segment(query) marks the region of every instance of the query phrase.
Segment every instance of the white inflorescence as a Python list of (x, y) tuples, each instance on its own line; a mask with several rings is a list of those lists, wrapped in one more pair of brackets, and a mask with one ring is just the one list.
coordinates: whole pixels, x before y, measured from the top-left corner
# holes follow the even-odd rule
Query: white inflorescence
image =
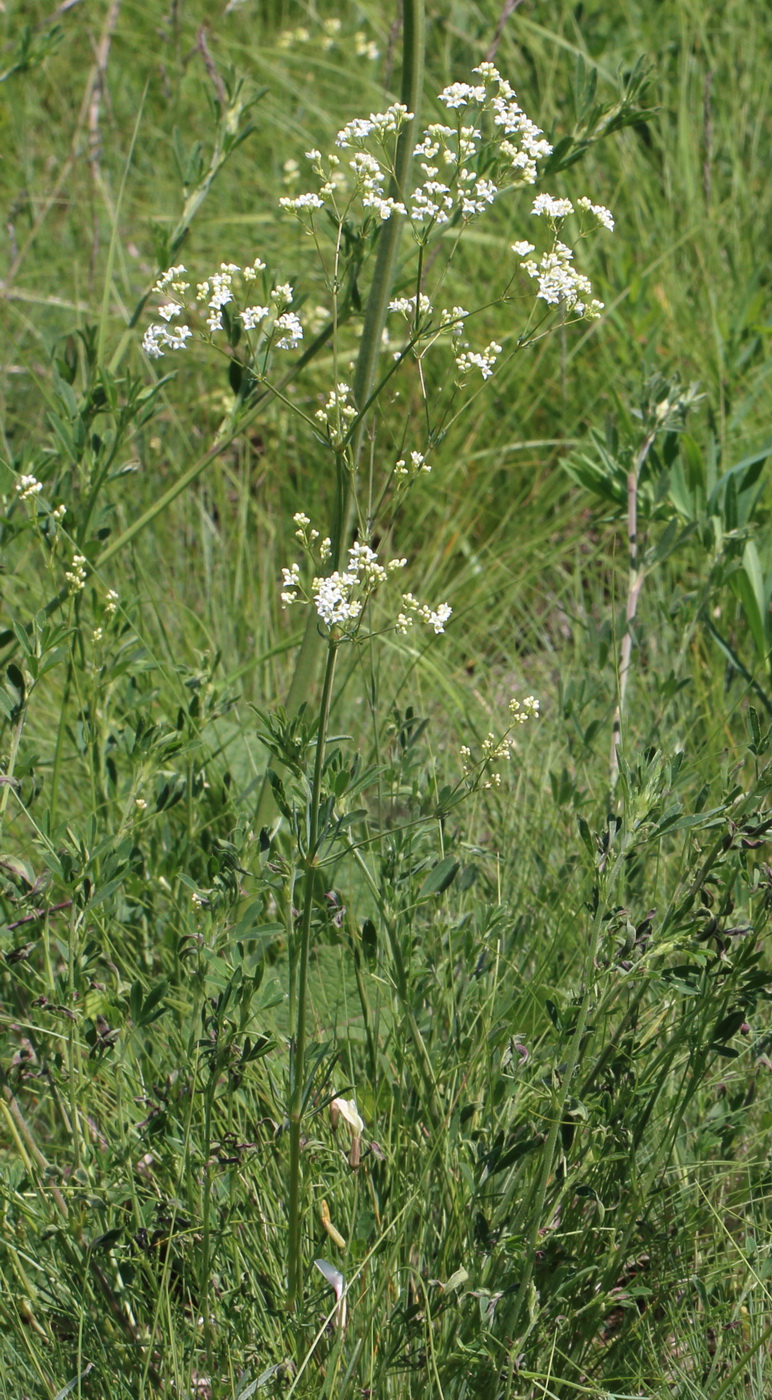
[(395, 474), (399, 476), (406, 476), (413, 477), (420, 472), (430, 473), (432, 469), (430, 464), (426, 461), (424, 455), (418, 451), (413, 450), (409, 453), (408, 458), (400, 458), (395, 465)]
[(71, 568), (65, 572), (65, 577), (68, 583), (70, 593), (76, 593), (82, 590), (85, 586), (87, 575), (85, 566), (87, 561), (84, 555), (74, 553)]
[[(281, 599), (284, 606), (290, 606), (299, 601), (314, 606), (319, 617), (331, 632), (345, 635), (355, 629), (371, 596), (385, 585), (393, 575), (404, 569), (408, 561), (404, 558), (393, 558), (383, 565), (375, 552), (367, 543), (357, 542), (349, 549), (347, 567), (326, 576), (318, 575), (312, 579), (309, 593), (304, 590), (300, 567), (297, 563), (283, 569)], [(443, 632), (452, 610), (446, 603), (434, 610), (415, 599), (412, 594), (402, 594), (402, 608), (392, 624), (397, 631), (404, 633), (418, 620), (425, 622), (437, 633)], [(310, 528), (310, 518), (301, 512), (294, 517), (297, 535), (310, 554), (317, 546), (318, 532)], [(322, 563), (330, 554), (330, 540), (325, 538), (318, 547)]]
[[(413, 149), (422, 173), (410, 197), (400, 200), (393, 186), (398, 141), (408, 139), (413, 115), (402, 103), (394, 103), (384, 111), (352, 119), (337, 131), (334, 150), (325, 156), (315, 147), (304, 153), (320, 183), (318, 190), (285, 194), (279, 207), (295, 215), (315, 238), (314, 215), (325, 206), (340, 226), (354, 202), (382, 223), (398, 213), (409, 221), (416, 241), (425, 246), (433, 230), (453, 222), (462, 223), (485, 214), (503, 188), (534, 184), (539, 166), (552, 152), (551, 144), (518, 103), (514, 89), (491, 62), (483, 62), (474, 70), (476, 82), (453, 82), (437, 95), (452, 121), (429, 123)], [(258, 344), (281, 351), (296, 349), (313, 320), (291, 310), (295, 290), (287, 283), (263, 286), (268, 305), (252, 304), (246, 288), (266, 267), (258, 257), (249, 267), (227, 262), (198, 286), (196, 299), (206, 304), (206, 340), (233, 326), (250, 336), (249, 349), (255, 354)], [(543, 192), (534, 197), (530, 212), (552, 228), (553, 247), (538, 255), (531, 240), (521, 239), (511, 245), (525, 273), (537, 283), (537, 297), (564, 316), (591, 319), (600, 316), (604, 304), (593, 297), (589, 279), (574, 266), (574, 252), (557, 237), (565, 219), (574, 214), (612, 232), (615, 220), (609, 209), (585, 196), (575, 201)], [(430, 325), (433, 312), (429, 297), (422, 290), (418, 295), (395, 297), (388, 308), (412, 322), (414, 335), (435, 340), (444, 329), (457, 339), (455, 359), (459, 383), (475, 370), (487, 381), (503, 348), (493, 341), (478, 350), (464, 340), (465, 309), (441, 310), (439, 325)], [(162, 299), (157, 322), (147, 328), (143, 343), (147, 355), (158, 358), (168, 349), (183, 349), (193, 332), (185, 322), (185, 267), (178, 264), (159, 276), (154, 290)], [(349, 400), (336, 401), (335, 392), (316, 416), (334, 446), (344, 443), (355, 411)], [(297, 159), (284, 162), (285, 181), (294, 192), (300, 169)], [(403, 461), (397, 473), (410, 474)], [(405, 352), (404, 348), (393, 353), (398, 361)]]
[(418, 311), (421, 318), (432, 314), (432, 305), (430, 299), (422, 293), (417, 296), (394, 298), (388, 305), (389, 312), (396, 313), (401, 313), (409, 319), (413, 319), (416, 312), (416, 301), (418, 305)]
[(339, 382), (330, 392), (324, 406), (315, 412), (315, 419), (326, 428), (330, 441), (337, 446), (344, 440), (352, 421), (357, 415), (357, 410), (350, 401), (351, 389), (345, 382)]
[(479, 369), (483, 379), (486, 380), (491, 377), (496, 360), (502, 352), (502, 346), (494, 341), (489, 344), (482, 352), (473, 352), (466, 350), (456, 357), (456, 363), (460, 377), (465, 377), (474, 368)]
[[(234, 263), (221, 263), (219, 269), (197, 285), (196, 301), (206, 304), (207, 314), (206, 319), (207, 339), (224, 329), (223, 312), (225, 307), (232, 306), (231, 316), (234, 323), (238, 320), (246, 333), (258, 331), (264, 340), (269, 340), (280, 350), (294, 350), (303, 338), (303, 330), (299, 317), (287, 309), (294, 299), (294, 290), (289, 283), (276, 284), (270, 293), (270, 305), (245, 305), (257, 275), (265, 271), (266, 265), (259, 257), (244, 267)], [(171, 325), (187, 308), (183, 297), (190, 283), (179, 279), (185, 269), (181, 265), (170, 269), (157, 280), (154, 290), (160, 296), (171, 292), (177, 299), (164, 302), (157, 311), (162, 321), (148, 326), (143, 339), (143, 348), (150, 358), (159, 358), (168, 349), (182, 349), (193, 333), (187, 324)]]
[[(334, 144), (340, 149), (355, 149), (357, 153), (348, 165), (353, 174), (353, 193), (383, 221), (397, 213), (408, 216), (417, 239), (424, 243), (432, 227), (448, 224), (456, 214), (465, 222), (484, 213), (497, 196), (502, 178), (506, 184), (534, 184), (538, 174), (538, 163), (551, 155), (552, 147), (539, 128), (520, 107), (513, 88), (491, 63), (482, 63), (475, 71), (481, 81), (475, 84), (459, 82), (447, 86), (437, 98), (450, 112), (459, 112), (458, 124), (431, 123), (414, 148), (424, 174), (406, 204), (384, 193), (385, 181), (393, 176), (393, 142), (413, 115), (401, 104), (394, 104), (384, 112), (351, 120), (338, 133)], [(316, 148), (306, 154), (323, 182), (319, 190), (280, 198), (280, 206), (307, 223), (324, 203), (335, 203), (337, 194), (348, 187), (348, 179), (334, 154), (325, 162)], [(497, 178), (492, 178), (491, 153)], [(379, 147), (377, 155), (366, 146)], [(485, 151), (484, 169), (479, 168)]]
[(592, 287), (588, 278), (573, 266), (573, 253), (571, 248), (557, 240), (551, 252), (544, 254), (538, 262), (527, 258), (521, 265), (524, 271), (538, 282), (538, 296), (550, 305), (559, 305), (578, 316), (584, 316), (590, 319), (597, 318), (603, 309), (603, 304), (592, 298)]
[(599, 224), (607, 229), (608, 231), (613, 232), (615, 224), (613, 215), (609, 209), (604, 206), (592, 203), (588, 197), (581, 197), (576, 202), (576, 208), (581, 211), (593, 214)]
[(29, 500), (40, 494), (43, 488), (41, 482), (36, 479), (34, 475), (28, 474), (24, 474), (16, 481), (15, 488), (21, 501)]
[(549, 194), (545, 193), (537, 196), (534, 200), (531, 213), (537, 216), (544, 215), (553, 220), (566, 217), (573, 212), (573, 206), (570, 200), (565, 198), (555, 198)]
[(501, 773), (496, 771), (491, 771), (491, 765), (500, 760), (509, 760), (516, 742), (511, 735), (511, 729), (539, 716), (539, 701), (530, 694), (520, 703), (516, 698), (509, 702), (510, 729), (499, 738), (490, 731), (480, 745), (480, 759), (474, 762), (471, 749), (468, 745), (464, 745), (459, 749), (464, 776), (469, 778), (473, 767), (477, 768), (479, 777), (486, 779), (481, 783), (484, 788), (499, 787), (501, 783)]
[(436, 610), (432, 610), (427, 604), (421, 604), (410, 592), (402, 595), (403, 610), (398, 614), (396, 622), (396, 630), (404, 635), (411, 628), (416, 618), (431, 626), (436, 634), (442, 634), (445, 629), (445, 624), (449, 619), (452, 613), (452, 608), (447, 604), (441, 604)]
[(405, 123), (413, 119), (413, 115), (404, 104), (395, 103), (383, 113), (371, 114), (369, 118), (357, 118), (346, 124), (338, 133), (335, 139), (335, 145), (341, 149), (361, 144), (370, 138), (383, 143), (387, 137), (397, 134)]
[(273, 328), (281, 333), (275, 343), (278, 349), (294, 349), (303, 338), (303, 327), (296, 313), (287, 312), (277, 317)]

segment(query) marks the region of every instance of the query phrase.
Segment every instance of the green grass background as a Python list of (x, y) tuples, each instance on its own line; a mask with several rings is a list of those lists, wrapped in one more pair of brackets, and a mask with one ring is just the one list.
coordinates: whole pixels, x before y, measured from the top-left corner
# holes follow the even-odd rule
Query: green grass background
[[(574, 4), (525, 0), (505, 21), (495, 61), (550, 137), (573, 131), (577, 58), (597, 69), (599, 96), (610, 100), (641, 54), (650, 62), (650, 118), (607, 137), (549, 185), (556, 195), (589, 195), (614, 210), (617, 231), (588, 245), (582, 261), (607, 309), (602, 322), (564, 331), (511, 361), (443, 443), (398, 532), (416, 594), (450, 600), (456, 616), (443, 645), (421, 653), (388, 642), (373, 663), (386, 748), (389, 716), (409, 704), (431, 721), (415, 773), (457, 771), (457, 746), (495, 727), (511, 695), (538, 694), (544, 718), (524, 730), (507, 796), (474, 806), (444, 839), (483, 880), (419, 929), (412, 988), (452, 1112), (436, 1137), (412, 1105), (394, 1001), (383, 968), (367, 975), (378, 1062), (358, 1100), (391, 1165), (352, 1188), (324, 1131), (314, 1126), (314, 1249), (331, 1249), (317, 1223), (322, 1190), (360, 1264), (381, 1229), (388, 1263), (362, 1288), (356, 1346), (325, 1338), (303, 1376), (292, 1375), (277, 1272), (284, 1206), (283, 1162), (270, 1148), (270, 1085), (258, 1079), (227, 1100), (217, 1139), (250, 1143), (217, 1176), (216, 1338), (204, 1356), (198, 1321), (202, 1118), (181, 1069), (192, 1062), (193, 980), (186, 982), (179, 950), (197, 927), (181, 872), (200, 887), (224, 871), (221, 841), (250, 828), (265, 757), (249, 702), (269, 707), (287, 693), (298, 622), (278, 608), (276, 580), (292, 549), (292, 513), (327, 517), (332, 499), (312, 447), (280, 405), (268, 409), (106, 568), (100, 582), (120, 591), (124, 624), (104, 673), (82, 649), (69, 680), (55, 667), (30, 706), (18, 768), (33, 820), (7, 805), (3, 849), (38, 873), (41, 848), (68, 844), (102, 883), (118, 878), (78, 947), (86, 1018), (124, 1027), (114, 1058), (90, 1057), (83, 1025), (34, 1010), (65, 976), (70, 947), (54, 918), (21, 963), (9, 957), (27, 934), (6, 933), (0, 1027), (4, 1081), (16, 1087), (20, 1051), (54, 1067), (17, 1091), (51, 1171), (41, 1168), (7, 1106), (0, 1127), (2, 1194), (0, 1396), (81, 1395), (191, 1394), (197, 1375), (214, 1395), (271, 1394), (414, 1396), (764, 1396), (769, 1394), (769, 1016), (762, 1001), (737, 1059), (714, 1063), (668, 1136), (697, 1053), (687, 1040), (657, 1069), (679, 1017), (654, 985), (629, 1019), (642, 1069), (626, 1108), (596, 1105), (581, 1170), (618, 1158), (646, 1093), (653, 1093), (632, 1183), (621, 1166), (589, 1225), (569, 1192), (543, 1229), (561, 1239), (530, 1304), (535, 1328), (519, 1372), (505, 1333), (481, 1341), (469, 1318), (485, 1299), (432, 1286), (463, 1266), (480, 1291), (473, 1255), (487, 1229), (516, 1233), (527, 1213), (528, 1180), (472, 1213), (468, 1157), (539, 1123), (554, 1059), (546, 1001), (570, 1008), (586, 944), (576, 816), (602, 827), (626, 572), (624, 527), (562, 469), (610, 419), (629, 427), (643, 381), (656, 371), (699, 382), (705, 398), (688, 423), (699, 454), (714, 444), (724, 470), (763, 448), (770, 436), (770, 11), (749, 1)], [(3, 212), (0, 456), (70, 486), (75, 515), (85, 489), (52, 433), (53, 360), (93, 325), (101, 360), (149, 383), (155, 374), (126, 322), (157, 269), (157, 247), (183, 208), (179, 162), (213, 140), (212, 84), (198, 42), (200, 26), (220, 74), (231, 68), (264, 94), (251, 115), (255, 128), (218, 177), (179, 256), (195, 272), (260, 256), (315, 295), (301, 238), (275, 213), (286, 161), (329, 143), (341, 122), (392, 100), (400, 56), (393, 4), (78, 4), (7, 3), (0, 15), (0, 202)], [(699, 536), (653, 571), (643, 587), (624, 745), (632, 763), (651, 745), (686, 754), (674, 791), (704, 810), (736, 779), (750, 790), (755, 763), (746, 755), (748, 686), (696, 615), (709, 572)], [(97, 526), (119, 537), (207, 447), (231, 399), (226, 370), (190, 349), (100, 498)], [(361, 1080), (366, 1037), (350, 949), (328, 929), (318, 941), (314, 1027), (339, 1055), (338, 1089)], [(494, 0), (429, 3), (426, 102), (488, 53), (501, 9)], [(12, 476), (3, 468), (5, 492), (3, 626), (26, 622), (55, 592), (38, 543), (12, 516)], [(452, 275), (453, 300), (483, 300), (492, 257), (528, 230), (528, 196), (504, 199), (473, 229)], [(644, 857), (617, 899), (643, 913), (675, 897), (689, 854), (676, 844)], [(721, 580), (709, 593), (710, 614), (766, 694), (769, 684), (734, 591)], [(164, 977), (172, 1009), (143, 1036), (128, 1021), (127, 988), (151, 989)], [(583, 1329), (565, 1278), (595, 1268), (606, 1304)], [(530, 1077), (511, 1098), (500, 1061), (510, 1035), (531, 1047)], [(114, 1228), (129, 1281), (112, 1318), (93, 1265), (109, 1273)], [(279, 952), (261, 990), (263, 1027), (284, 1032)], [(345, 702), (340, 723), (364, 747), (373, 731), (368, 705)], [(10, 872), (4, 917), (9, 924), (35, 899)], [(151, 1241), (174, 1219), (180, 1247), (155, 1259)], [(393, 866), (429, 859), (419, 839), (393, 852)], [(755, 511), (762, 560), (770, 559), (765, 496)], [(71, 1206), (64, 1225), (44, 1184), (58, 1180)], [(329, 1300), (314, 1280), (307, 1341)], [(209, 993), (226, 977), (231, 935), (210, 972)], [(378, 44), (379, 59), (356, 57), (357, 32)], [(104, 765), (113, 743), (121, 781), (112, 789)], [(84, 627), (102, 617), (90, 592), (83, 605)], [(324, 19), (341, 19), (333, 46), (324, 47)], [(146, 1152), (156, 1159), (150, 1178), (136, 1169)], [(371, 912), (354, 880), (346, 896)], [(134, 798), (151, 803), (138, 828)], [(617, 1314), (606, 1295), (627, 1290)]]

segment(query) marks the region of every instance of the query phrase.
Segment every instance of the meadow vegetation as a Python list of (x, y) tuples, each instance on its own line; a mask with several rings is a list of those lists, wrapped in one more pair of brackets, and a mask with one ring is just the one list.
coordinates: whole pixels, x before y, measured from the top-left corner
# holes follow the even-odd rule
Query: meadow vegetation
[(2, 411), (0, 415), (0, 1397), (146, 1397), (491, 1400), (765, 1400), (772, 1387), (772, 1021), (769, 959), (772, 697), (768, 147), (772, 17), (764, 6), (467, 0), (281, 0), (8, 2), (0, 8)]

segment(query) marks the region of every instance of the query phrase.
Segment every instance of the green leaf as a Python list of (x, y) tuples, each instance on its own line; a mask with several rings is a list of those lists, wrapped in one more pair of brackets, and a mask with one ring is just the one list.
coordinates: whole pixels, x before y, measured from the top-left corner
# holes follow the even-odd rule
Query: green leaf
[(361, 933), (362, 949), (366, 959), (371, 963), (375, 961), (377, 954), (377, 929), (372, 919), (366, 918), (363, 923)]
[(731, 585), (741, 604), (760, 662), (765, 663), (769, 653), (767, 610), (765, 604), (765, 591), (762, 567), (755, 543), (751, 539), (746, 543), (743, 555), (742, 568), (731, 576)]
[(419, 892), (419, 898), (442, 893), (450, 886), (456, 877), (460, 868), (460, 863), (452, 857), (444, 857), (430, 872), (424, 881)]
[(722, 1043), (732, 1038), (745, 1022), (745, 1012), (741, 1010), (735, 1010), (722, 1018), (714, 1028), (711, 1038), (713, 1042)]

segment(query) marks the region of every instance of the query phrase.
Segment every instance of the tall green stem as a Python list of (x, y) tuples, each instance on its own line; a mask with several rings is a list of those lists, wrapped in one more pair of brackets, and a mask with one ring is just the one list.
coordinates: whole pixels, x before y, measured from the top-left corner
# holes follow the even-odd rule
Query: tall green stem
[[(353, 398), (360, 415), (351, 444), (351, 465), (348, 471), (339, 463), (341, 476), (331, 534), (333, 568), (340, 568), (352, 532), (355, 504), (353, 478), (361, 452), (367, 420), (363, 410), (371, 395), (393, 281), (402, 222), (401, 216), (393, 214), (380, 230), (375, 268), (366, 308), (361, 341), (354, 374)], [(409, 192), (411, 163), (422, 93), (425, 39), (425, 17), (424, 0), (403, 0), (403, 65), (400, 99), (414, 118), (405, 124), (398, 140), (391, 194), (403, 202)], [(319, 669), (321, 644), (315, 612), (311, 609), (297, 659), (286, 702), (287, 714), (294, 715), (313, 689)], [(266, 779), (261, 791), (256, 816), (257, 826), (267, 825), (271, 815), (271, 791)]]
[(296, 1305), (302, 1293), (302, 1217), (300, 1148), (304, 1097), (308, 975), (315, 879), (317, 871), (317, 849), (319, 837), (319, 816), (326, 737), (328, 728), (338, 643), (329, 640), (320, 711), (312, 789), (310, 798), (305, 859), (305, 878), (297, 964), (296, 1020), (291, 1058), (289, 1129), (290, 1143), (288, 1276), (288, 1299), (290, 1306)]

